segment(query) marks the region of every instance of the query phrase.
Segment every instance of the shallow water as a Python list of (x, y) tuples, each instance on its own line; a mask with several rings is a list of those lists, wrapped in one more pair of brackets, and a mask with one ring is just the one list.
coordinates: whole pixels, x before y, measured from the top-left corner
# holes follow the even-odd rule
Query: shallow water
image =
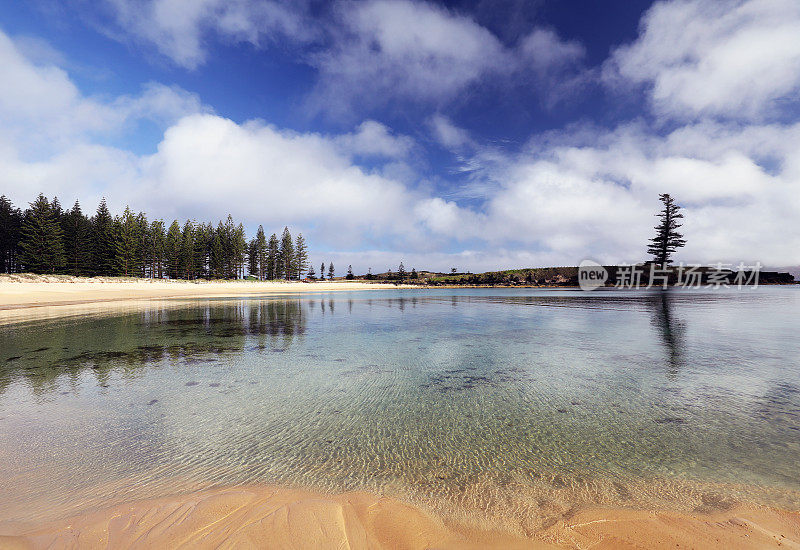
[(595, 505), (721, 510), (743, 500), (800, 508), (800, 341), (796, 338), (800, 287), (769, 287), (756, 290), (643, 292), (496, 289), (365, 291), (312, 295), (155, 303), (132, 313), (21, 323), (0, 328), (0, 519), (34, 519), (106, 502), (225, 484), (282, 483), (333, 491), (365, 489), (414, 500), (450, 513), (536, 516), (538, 526), (576, 506)]

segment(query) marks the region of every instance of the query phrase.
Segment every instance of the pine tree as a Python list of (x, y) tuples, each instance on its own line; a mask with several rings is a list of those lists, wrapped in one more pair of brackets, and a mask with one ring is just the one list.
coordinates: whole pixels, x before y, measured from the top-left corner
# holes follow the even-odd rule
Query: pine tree
[(54, 273), (63, 268), (65, 262), (62, 229), (50, 204), (43, 194), (40, 194), (25, 213), (22, 225), (21, 256), (21, 261), (26, 270), (36, 273)]
[(350, 280), (354, 279), (354, 273), (353, 275), (352, 265), (348, 265), (347, 273), (346, 275), (346, 279)]
[(195, 258), (194, 231), (194, 227), (192, 222), (187, 220), (184, 225), (181, 236), (180, 258), (180, 262), (182, 270), (182, 276), (187, 279), (194, 279), (196, 275)]
[(307, 274), (307, 278), (313, 280), (316, 278), (316, 273), (315, 271), (312, 263), (309, 263), (309, 269)]
[(145, 277), (147, 268), (149, 264), (148, 245), (148, 236), (149, 224), (145, 213), (141, 212), (136, 216), (136, 232), (138, 240), (137, 247), (137, 252), (138, 254), (136, 263), (138, 271), (138, 276)]
[(116, 253), (115, 257), (116, 265), (116, 272), (126, 276), (133, 276), (138, 274), (139, 270), (139, 250), (140, 236), (138, 233), (139, 229), (139, 225), (136, 218), (128, 206), (121, 217), (118, 221), (117, 226)]
[(236, 228), (233, 235), (234, 237), (233, 247), (234, 253), (234, 265), (233, 278), (235, 279), (244, 277), (244, 272), (246, 260), (247, 242), (243, 225), (240, 223)]
[(51, 211), (53, 217), (56, 222), (61, 223), (61, 218), (64, 213), (59, 201), (58, 197), (54, 197), (50, 204)]
[(273, 233), (270, 237), (268, 244), (267, 257), (267, 265), (266, 280), (274, 280), (282, 277), (282, 273), (279, 268), (279, 243), (276, 234)]
[(175, 279), (179, 277), (182, 270), (180, 254), (182, 241), (181, 228), (178, 221), (174, 220), (167, 231), (165, 242), (165, 256), (167, 269), (167, 273), (170, 279)]
[(224, 228), (221, 221), (213, 232), (212, 236), (210, 252), (210, 263), (211, 277), (216, 278), (225, 278), (225, 267)]
[(248, 272), (250, 276), (260, 279), (259, 270), (258, 256), (257, 243), (257, 239), (253, 237), (248, 244)]
[(204, 223), (195, 227), (195, 245), (194, 250), (196, 277), (201, 278), (210, 278), (210, 254), (214, 231), (212, 223)]
[(302, 234), (298, 234), (295, 240), (294, 253), (294, 268), (298, 279), (301, 279), (303, 274), (309, 265), (308, 256), (308, 248)]
[(665, 267), (671, 262), (671, 255), (679, 248), (684, 246), (686, 242), (683, 238), (683, 235), (677, 231), (682, 224), (678, 221), (684, 217), (680, 212), (680, 208), (669, 194), (660, 194), (659, 197), (664, 206), (657, 216), (660, 220), (659, 224), (655, 226), (656, 236), (650, 240), (647, 252), (653, 256), (653, 261), (660, 266)]
[(333, 280), (334, 278), (334, 274), (335, 272), (333, 262), (331, 262), (329, 263), (328, 272), (328, 278), (329, 280)]
[(12, 204), (4, 194), (0, 198), (0, 272), (7, 273), (12, 273), (18, 271), (19, 255), (19, 245), (21, 238), (22, 212), (17, 208), (14, 208)]
[(418, 279), (418, 274), (415, 268), (413, 266), (410, 275), (410, 279)]
[(325, 278), (325, 267), (326, 267), (324, 262), (322, 262), (320, 268), (320, 280), (324, 280)]
[(79, 202), (76, 200), (71, 210), (62, 216), (62, 229), (64, 237), (66, 265), (66, 272), (74, 276), (84, 275), (89, 272), (92, 261), (91, 251), (92, 247), (92, 236), (91, 223), (82, 212)]
[(255, 250), (256, 256), (257, 277), (261, 280), (265, 280), (268, 270), (269, 272), (268, 264), (269, 258), (267, 240), (264, 231), (263, 226), (259, 225), (255, 240), (256, 246)]
[(164, 274), (165, 255), (166, 239), (164, 223), (162, 220), (154, 220), (150, 225), (148, 231), (148, 254), (150, 261), (150, 278), (163, 278)]
[(285, 279), (292, 279), (295, 272), (294, 267), (294, 247), (291, 235), (287, 227), (285, 227), (281, 238), (280, 259), (282, 271)]
[(106, 203), (105, 198), (100, 201), (96, 214), (92, 219), (92, 252), (93, 262), (92, 269), (94, 274), (107, 276), (115, 274), (116, 262), (116, 239), (114, 221), (110, 213)]
[(405, 278), (406, 272), (403, 264), (402, 261), (399, 265), (398, 272), (398, 279), (402, 282)]

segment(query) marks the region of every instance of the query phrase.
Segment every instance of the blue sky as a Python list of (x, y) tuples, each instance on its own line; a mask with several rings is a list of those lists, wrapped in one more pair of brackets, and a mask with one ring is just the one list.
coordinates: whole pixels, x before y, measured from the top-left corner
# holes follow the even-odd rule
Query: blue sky
[(518, 266), (575, 265), (586, 257), (605, 262), (641, 261), (661, 192), (671, 192), (686, 209), (686, 246), (677, 259), (704, 263), (754, 261), (775, 265), (800, 264), (800, 147), (800, 4), (793, 0), (537, 1), (422, 2), (409, 0), (348, 2), (224, 0), (37, 0), (0, 3), (0, 191), (22, 205), (41, 192), (92, 211), (102, 195), (117, 212), (126, 205), (166, 219), (216, 220), (230, 212), (252, 232), (262, 222), (268, 232), (287, 226), (308, 236), (314, 260), (381, 270), (403, 261), (407, 267), (481, 270)]

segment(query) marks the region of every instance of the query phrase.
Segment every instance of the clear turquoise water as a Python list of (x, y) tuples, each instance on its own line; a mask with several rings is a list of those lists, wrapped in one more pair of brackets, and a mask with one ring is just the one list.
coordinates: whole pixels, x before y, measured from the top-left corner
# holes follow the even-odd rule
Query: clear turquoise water
[(662, 506), (694, 509), (727, 507), (742, 499), (800, 507), (800, 346), (797, 334), (800, 287), (774, 287), (743, 291), (640, 292), (499, 289), (365, 291), (156, 304), (122, 315), (40, 321), (0, 327), (0, 511), (0, 519), (30, 517), (116, 499), (150, 496), (211, 485), (277, 482), (332, 491), (364, 489), (400, 496), (452, 511), (515, 514), (581, 505)]

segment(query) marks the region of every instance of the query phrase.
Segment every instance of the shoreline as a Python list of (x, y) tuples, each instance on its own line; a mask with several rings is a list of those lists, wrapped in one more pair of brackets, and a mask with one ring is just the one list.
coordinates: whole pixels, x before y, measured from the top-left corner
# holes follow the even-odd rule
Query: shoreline
[(110, 305), (157, 300), (189, 298), (232, 298), (262, 295), (364, 290), (395, 289), (399, 286), (389, 284), (343, 281), (322, 282), (242, 281), (199, 281), (136, 279), (122, 280), (111, 278), (76, 278), (60, 276), (39, 276), (22, 278), (10, 276), (0, 276), (0, 315), (7, 317), (13, 313), (31, 309), (60, 308), (67, 310), (69, 306), (94, 305)]
[(674, 548), (678, 547), (737, 548), (800, 547), (800, 512), (750, 505), (709, 513), (688, 513), (671, 511), (604, 508), (573, 509), (543, 529), (522, 534), (476, 527), (447, 520), (425, 509), (397, 499), (364, 492), (332, 494), (275, 486), (250, 485), (218, 488), (152, 499), (127, 502), (93, 510), (59, 520), (25, 524), (0, 521), (0, 546), (7, 548), (37, 548), (174, 547), (183, 546), (209, 548), (221, 545), (236, 546), (385, 548), (529, 548), (533, 549), (614, 548)]
[[(21, 309), (141, 300), (188, 298), (233, 298), (258, 295), (368, 290), (409, 289), (431, 290), (435, 289), (490, 288), (512, 289), (521, 288), (576, 290), (580, 286), (564, 285), (472, 285), (439, 285), (403, 284), (354, 280), (317, 281), (311, 282), (293, 281), (197, 280), (193, 281), (181, 280), (100, 278), (86, 278), (63, 276), (18, 276), (0, 275), (0, 312)], [(767, 284), (763, 286), (792, 286)], [(615, 287), (600, 287), (610, 289)]]

